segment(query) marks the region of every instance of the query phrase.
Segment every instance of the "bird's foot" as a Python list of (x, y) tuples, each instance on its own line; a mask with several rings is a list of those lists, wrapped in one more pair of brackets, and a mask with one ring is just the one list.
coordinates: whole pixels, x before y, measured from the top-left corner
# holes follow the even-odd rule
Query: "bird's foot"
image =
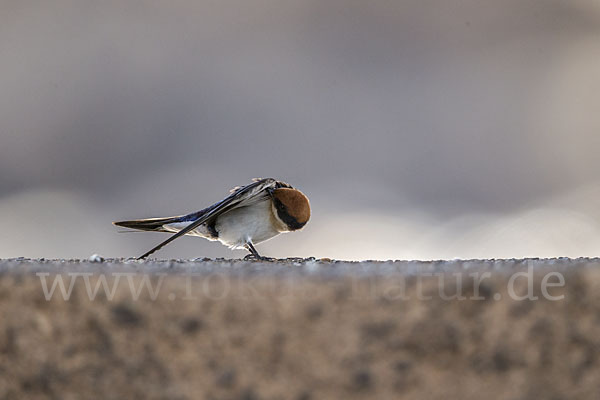
[(261, 256), (259, 255), (249, 254), (245, 256), (243, 260), (248, 261), (252, 260), (257, 261), (267, 261), (271, 262), (275, 260), (274, 258)]

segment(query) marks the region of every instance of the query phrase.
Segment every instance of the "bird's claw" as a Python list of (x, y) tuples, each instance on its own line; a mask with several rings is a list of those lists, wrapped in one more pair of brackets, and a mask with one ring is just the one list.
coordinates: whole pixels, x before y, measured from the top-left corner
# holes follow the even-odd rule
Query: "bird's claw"
[(245, 256), (243, 260), (246, 261), (254, 260), (255, 261), (274, 261), (275, 259), (270, 257), (258, 256), (257, 256), (253, 254), (249, 254)]

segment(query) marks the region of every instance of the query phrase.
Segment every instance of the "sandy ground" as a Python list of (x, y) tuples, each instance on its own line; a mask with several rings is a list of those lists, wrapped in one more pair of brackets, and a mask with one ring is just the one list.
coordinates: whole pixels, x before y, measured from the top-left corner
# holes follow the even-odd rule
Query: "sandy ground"
[[(309, 259), (262, 262), (232, 260), (104, 261), (0, 259), (0, 399), (292, 399), (296, 400), (353, 398), (394, 399), (597, 399), (600, 392), (600, 259), (450, 261), (446, 262), (371, 262), (353, 263)], [(65, 285), (62, 293), (57, 276)]]

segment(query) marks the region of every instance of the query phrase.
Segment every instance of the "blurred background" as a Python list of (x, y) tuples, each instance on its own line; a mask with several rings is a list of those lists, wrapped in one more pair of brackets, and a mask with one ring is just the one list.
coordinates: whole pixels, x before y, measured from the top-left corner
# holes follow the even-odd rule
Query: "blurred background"
[[(137, 256), (167, 237), (160, 233), (118, 233), (111, 220), (176, 215), (201, 209), (224, 197), (233, 186), (247, 184), (253, 177), (273, 177), (292, 183), (311, 198), (313, 218), (302, 232), (280, 236), (257, 247), (262, 254), (276, 257), (308, 256), (350, 259), (405, 259), (598, 256), (600, 248), (600, 2), (592, 0), (404, 0), (316, 0), (177, 0), (171, 1), (3, 0), (0, 9), (0, 257), (80, 258), (98, 253), (106, 257)], [(158, 258), (239, 257), (246, 252), (232, 252), (218, 243), (186, 236), (156, 254)]]

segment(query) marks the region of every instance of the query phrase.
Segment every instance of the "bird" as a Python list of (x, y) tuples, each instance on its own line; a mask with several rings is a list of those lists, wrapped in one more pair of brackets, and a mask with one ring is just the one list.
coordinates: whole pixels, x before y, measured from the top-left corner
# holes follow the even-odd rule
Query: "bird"
[(268, 240), (282, 233), (297, 231), (303, 228), (310, 219), (311, 211), (309, 199), (301, 191), (282, 181), (271, 178), (256, 178), (248, 185), (235, 187), (226, 198), (202, 210), (184, 215), (161, 218), (151, 218), (112, 222), (114, 225), (141, 231), (151, 231), (173, 233), (173, 235), (137, 258), (144, 259), (179, 237), (186, 235), (197, 236), (213, 241), (218, 241), (232, 249), (240, 249), (244, 248), (250, 252), (245, 258), (268, 259), (259, 254), (254, 245)]

